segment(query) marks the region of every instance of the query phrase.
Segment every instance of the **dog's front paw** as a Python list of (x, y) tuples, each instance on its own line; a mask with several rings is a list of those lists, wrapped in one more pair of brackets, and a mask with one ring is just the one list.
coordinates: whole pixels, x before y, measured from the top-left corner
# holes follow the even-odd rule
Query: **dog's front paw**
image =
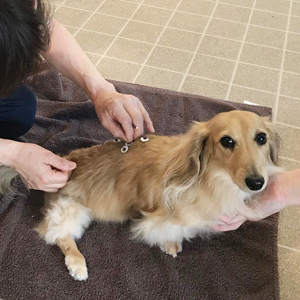
[(88, 274), (86, 265), (85, 258), (82, 256), (67, 255), (65, 258), (65, 263), (68, 269), (70, 274), (75, 280), (79, 280), (80, 281), (85, 280), (88, 278)]
[(160, 249), (164, 252), (174, 257), (174, 258), (177, 257), (177, 253), (181, 252), (182, 250), (182, 244), (179, 242), (175, 242), (169, 241), (171, 242), (167, 242), (161, 245), (160, 244)]

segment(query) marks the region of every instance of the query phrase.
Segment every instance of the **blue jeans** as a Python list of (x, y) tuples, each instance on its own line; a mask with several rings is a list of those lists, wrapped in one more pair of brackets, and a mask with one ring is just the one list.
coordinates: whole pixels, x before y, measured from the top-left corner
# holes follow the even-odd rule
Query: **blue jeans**
[(25, 85), (20, 85), (16, 90), (13, 95), (7, 98), (0, 98), (0, 138), (10, 139), (14, 139), (26, 133), (31, 128), (34, 123), (36, 113), (37, 105), (37, 101), (35, 96), (33, 92)]

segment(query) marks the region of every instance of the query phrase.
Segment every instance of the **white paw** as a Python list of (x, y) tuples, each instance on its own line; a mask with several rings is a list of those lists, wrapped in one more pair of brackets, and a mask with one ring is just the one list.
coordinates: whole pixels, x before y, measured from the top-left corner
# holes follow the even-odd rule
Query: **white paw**
[(177, 257), (177, 254), (182, 251), (182, 244), (179, 242), (174, 242), (170, 241), (172, 242), (167, 242), (161, 245), (160, 244), (160, 249), (164, 252), (174, 257), (174, 258)]
[(88, 274), (85, 260), (83, 256), (82, 257), (78, 256), (67, 255), (65, 258), (65, 263), (68, 269), (70, 274), (75, 280), (79, 280), (80, 281), (85, 280), (88, 278)]

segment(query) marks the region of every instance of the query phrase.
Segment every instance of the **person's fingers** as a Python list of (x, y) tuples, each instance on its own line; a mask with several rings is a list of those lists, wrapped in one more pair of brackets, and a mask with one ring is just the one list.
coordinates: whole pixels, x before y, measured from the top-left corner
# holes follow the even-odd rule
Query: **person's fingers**
[(238, 229), (246, 220), (245, 216), (239, 215), (238, 214), (230, 218), (228, 215), (223, 215), (219, 217), (217, 221), (213, 224), (208, 227), (216, 231), (230, 231)]
[(43, 174), (41, 175), (36, 176), (35, 179), (28, 180), (24, 179), (24, 176), (22, 179), (26, 186), (31, 189), (46, 191), (51, 190), (57, 190), (65, 186), (68, 180), (70, 173), (70, 171), (62, 171), (54, 169), (49, 165), (48, 165), (43, 172)]
[(224, 216), (219, 217), (219, 221), (220, 221), (228, 225), (236, 223), (243, 222), (246, 220), (244, 216), (238, 215), (233, 216), (235, 217), (230, 217), (226, 215), (222, 215)]
[(131, 105), (125, 105), (125, 107), (124, 107), (126, 111), (130, 117), (132, 121), (132, 125), (134, 129), (134, 139), (135, 139), (143, 135), (144, 133), (144, 120), (140, 110), (137, 104), (133, 105), (129, 104)]
[(134, 137), (134, 130), (131, 117), (125, 109), (124, 107), (119, 107), (117, 111), (115, 113), (115, 117), (122, 127), (125, 135), (125, 140), (128, 142), (132, 142)]
[(221, 225), (221, 231), (230, 231), (238, 229), (244, 222), (243, 221), (233, 224), (225, 225)]
[(23, 182), (28, 189), (39, 190), (41, 190), (47, 192), (55, 192), (62, 188), (66, 185), (66, 182), (52, 183), (50, 183), (46, 180), (43, 181), (43, 180), (35, 182), (32, 182), (28, 180), (25, 180), (24, 177), (20, 176)]
[(49, 186), (59, 184), (57, 185), (62, 185), (64, 186), (68, 180), (68, 179), (70, 175), (69, 171), (63, 171), (56, 169), (52, 169), (52, 168), (43, 176), (42, 181)]
[(51, 155), (49, 155), (48, 160), (46, 163), (59, 170), (62, 170), (67, 171), (72, 170), (76, 168), (76, 163), (68, 160), (64, 158), (51, 153)]
[(126, 137), (122, 127), (121, 128), (120, 124), (113, 120), (109, 119), (102, 121), (102, 125), (115, 137), (119, 138), (123, 140), (126, 140)]
[(209, 227), (214, 230), (217, 231), (223, 232), (228, 231), (232, 231), (237, 229), (245, 222), (237, 222), (239, 223), (229, 224), (224, 224), (220, 223), (214, 224), (210, 226)]
[(47, 187), (47, 188), (41, 190), (48, 193), (55, 193), (60, 189), (58, 188), (51, 188)]
[(95, 104), (95, 109), (99, 119), (104, 127), (112, 134), (116, 137), (121, 138), (127, 142), (131, 142), (135, 139), (143, 135), (144, 131), (144, 121), (148, 131), (153, 133), (154, 130), (152, 122), (146, 110), (138, 98), (132, 95), (120, 94), (114, 90), (100, 95)]
[(140, 110), (144, 119), (144, 121), (146, 125), (147, 130), (152, 133), (156, 132), (155, 131), (154, 127), (153, 126), (152, 120), (151, 120), (149, 115), (148, 113), (141, 102), (140, 103), (139, 99), (137, 103)]

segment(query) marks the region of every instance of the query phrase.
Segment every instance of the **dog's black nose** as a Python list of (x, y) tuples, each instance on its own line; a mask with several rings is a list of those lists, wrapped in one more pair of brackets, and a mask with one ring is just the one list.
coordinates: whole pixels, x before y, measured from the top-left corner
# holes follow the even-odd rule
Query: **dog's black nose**
[(258, 177), (260, 178), (254, 177), (247, 177), (245, 180), (246, 184), (250, 190), (256, 191), (260, 190), (263, 186), (265, 181), (263, 177)]

